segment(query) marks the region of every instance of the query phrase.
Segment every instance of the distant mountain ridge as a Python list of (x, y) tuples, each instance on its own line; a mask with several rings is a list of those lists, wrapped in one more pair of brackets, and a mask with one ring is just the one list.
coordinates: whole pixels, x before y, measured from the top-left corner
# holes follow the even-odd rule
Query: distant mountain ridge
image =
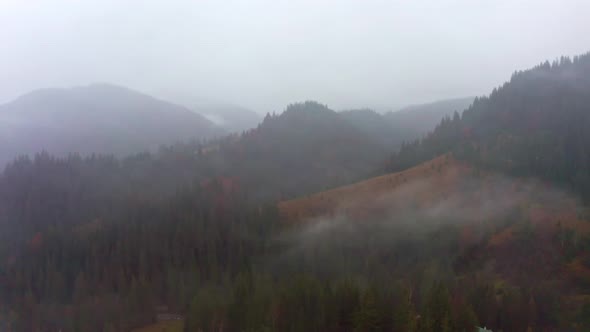
[(348, 110), (339, 112), (339, 115), (346, 120), (352, 125), (375, 140), (391, 149), (396, 150), (400, 147), (403, 142), (409, 142), (427, 135), (444, 117), (452, 115), (455, 111), (460, 113), (468, 107), (473, 101), (474, 97), (466, 97), (464, 98), (442, 100), (429, 103), (413, 105), (405, 107), (397, 111), (392, 111), (382, 114), (370, 109), (360, 109)]
[(222, 135), (226, 132), (202, 116), (185, 107), (161, 100), (123, 87), (107, 84), (92, 84), (92, 85), (63, 89), (54, 88), (37, 90), (24, 95), (7, 104), (0, 105), (0, 166), (19, 155), (36, 153), (45, 150), (56, 155), (64, 155), (70, 153), (90, 154), (94, 153), (111, 154), (119, 156), (154, 149), (162, 145), (172, 144), (178, 141), (198, 140)]
[(246, 183), (259, 188), (258, 195), (277, 197), (277, 192), (282, 197), (293, 197), (309, 191), (342, 184), (364, 177), (379, 166), (388, 154), (388, 148), (347, 120), (338, 113), (317, 102), (309, 101), (290, 105), (279, 115), (267, 115), (257, 127), (234, 139), (229, 138), (222, 141), (214, 152), (208, 153), (208, 158), (218, 173), (235, 175)]
[(192, 109), (225, 130), (232, 133), (237, 133), (254, 128), (262, 121), (262, 116), (259, 114), (247, 108), (231, 104), (216, 102), (201, 102), (190, 104)]
[(466, 97), (462, 98), (446, 99), (428, 103), (411, 105), (398, 110), (385, 113), (384, 118), (394, 126), (395, 130), (401, 132), (404, 136), (413, 139), (419, 138), (435, 128), (436, 125), (446, 116), (451, 116), (455, 111), (460, 113), (469, 107), (473, 102), (476, 97)]

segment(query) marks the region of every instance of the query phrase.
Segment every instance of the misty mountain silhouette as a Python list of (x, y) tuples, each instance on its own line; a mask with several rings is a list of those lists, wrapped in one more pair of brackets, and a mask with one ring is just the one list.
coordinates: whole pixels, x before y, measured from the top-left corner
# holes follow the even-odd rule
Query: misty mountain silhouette
[(195, 111), (214, 123), (218, 126), (228, 131), (237, 133), (254, 128), (262, 121), (262, 116), (250, 109), (241, 106), (219, 102), (214, 102), (200, 101), (196, 103), (186, 104), (191, 105), (191, 109)]
[(429, 103), (410, 105), (402, 108), (396, 111), (388, 112), (384, 114), (384, 118), (392, 125), (394, 129), (407, 139), (417, 139), (429, 132), (446, 116), (451, 116), (456, 110), (459, 114), (466, 109), (472, 104), (474, 97), (463, 97), (465, 98), (448, 99), (436, 101)]
[(54, 88), (37, 90), (24, 95), (9, 103), (0, 106), (0, 165), (20, 154), (36, 153), (44, 150), (57, 155), (72, 153), (90, 154), (95, 153), (106, 153), (121, 156), (146, 150), (152, 150), (164, 144), (171, 144), (178, 141), (207, 138), (222, 135), (224, 131), (202, 116), (184, 107), (149, 96), (127, 88), (109, 84), (91, 84), (93, 85), (63, 89)]

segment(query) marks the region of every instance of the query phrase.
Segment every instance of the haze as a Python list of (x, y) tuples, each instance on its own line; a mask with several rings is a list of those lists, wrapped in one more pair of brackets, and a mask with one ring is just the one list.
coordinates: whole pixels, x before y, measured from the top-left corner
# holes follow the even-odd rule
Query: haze
[(2, 43), (0, 61), (0, 102), (6, 102), (35, 88), (83, 85), (94, 82), (108, 82), (122, 85), (177, 102), (192, 103), (196, 100), (212, 100), (242, 105), (260, 112), (281, 111), (287, 103), (314, 98), (337, 109), (368, 106), (383, 109), (440, 99), (484, 94), (503, 82), (516, 69), (530, 67), (544, 60), (587, 52), (588, 44), (579, 38), (590, 32), (590, 3), (583, 1), (340, 1), (144, 1), (96, 0), (80, 1), (3, 0), (0, 5), (0, 39)]

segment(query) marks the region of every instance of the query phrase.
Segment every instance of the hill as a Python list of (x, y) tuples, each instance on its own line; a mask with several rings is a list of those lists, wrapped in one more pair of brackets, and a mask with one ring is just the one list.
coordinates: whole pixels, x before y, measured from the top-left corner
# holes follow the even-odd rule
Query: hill
[[(354, 184), (279, 203), (279, 216), (294, 231), (299, 255), (319, 265), (308, 265), (321, 273), (335, 269), (344, 274), (374, 262), (361, 260), (355, 264), (353, 253), (371, 255), (381, 262), (387, 261), (408, 274), (426, 261), (432, 260), (439, 264), (446, 261), (456, 277), (469, 283), (482, 278), (490, 280), (499, 296), (506, 296), (516, 288), (530, 289), (549, 287), (558, 293), (534, 295), (538, 306), (549, 298), (571, 312), (578, 312), (589, 295), (590, 269), (587, 251), (590, 245), (590, 214), (576, 196), (550, 184), (524, 178), (514, 178), (480, 169), (447, 154), (403, 171), (373, 178)], [(561, 311), (555, 307), (545, 307), (552, 316)], [(487, 320), (487, 326), (495, 326), (492, 320)]]
[(412, 141), (427, 135), (445, 116), (449, 116), (456, 112), (460, 112), (467, 108), (472, 102), (474, 97), (444, 100), (426, 104), (413, 105), (404, 108), (397, 111), (380, 114), (370, 109), (360, 109), (348, 110), (339, 112), (339, 115), (359, 130), (390, 149), (397, 150), (401, 147), (402, 143)]
[(362, 126), (316, 102), (292, 104), (280, 115), (268, 115), (260, 125), (240, 135), (232, 135), (202, 143), (183, 143), (121, 159), (102, 156), (57, 158), (46, 153), (13, 162), (0, 176), (0, 309), (0, 322), (5, 330), (126, 331), (151, 324), (158, 307), (166, 307), (185, 318), (185, 330), (360, 331), (372, 330), (427, 331), (468, 331), (480, 325), (503, 331), (590, 331), (590, 213), (579, 197), (587, 170), (586, 137), (582, 127), (587, 125), (588, 55), (515, 74), (510, 82), (487, 97), (477, 99), (467, 111), (444, 118), (431, 134), (413, 143), (404, 144), (388, 163), (393, 173), (372, 178), (388, 151), (368, 127), (376, 125), (374, 113), (361, 111)]
[(366, 211), (377, 213), (385, 208), (395, 205), (408, 203), (407, 200), (417, 201), (423, 198), (414, 194), (407, 197), (387, 197), (392, 199), (383, 200), (384, 196), (390, 196), (390, 194), (419, 182), (423, 183), (433, 181), (433, 187), (436, 191), (429, 190), (421, 195), (437, 195), (441, 196), (448, 193), (451, 184), (455, 185), (460, 177), (467, 174), (468, 166), (462, 165), (449, 155), (446, 155), (401, 172), (379, 176), (356, 183), (294, 199), (280, 202), (278, 206), (283, 222), (307, 222), (327, 216), (334, 216), (341, 214), (359, 215)]
[(401, 170), (450, 151), (455, 151), (456, 156), (479, 165), (520, 176), (534, 176), (559, 183), (575, 191), (586, 199), (590, 198), (590, 155), (586, 149), (590, 144), (590, 135), (586, 129), (590, 124), (590, 53), (572, 58), (564, 57), (552, 63), (546, 62), (532, 69), (515, 72), (507, 83), (496, 89), (488, 96), (475, 99), (472, 105), (460, 115), (443, 119), (430, 135), (419, 141), (404, 146), (391, 160), (389, 170)]
[(207, 159), (219, 174), (235, 176), (245, 185), (258, 188), (256, 195), (274, 199), (292, 197), (311, 191), (325, 189), (357, 180), (372, 174), (382, 166), (388, 150), (383, 144), (345, 120), (336, 112), (316, 102), (305, 102), (289, 105), (281, 115), (267, 115), (261, 124), (255, 129), (248, 131), (244, 135), (231, 137), (207, 148)]
[[(565, 192), (555, 186), (530, 179), (508, 177), (495, 172), (482, 170), (466, 162), (457, 160), (449, 153), (406, 170), (376, 177), (356, 183), (290, 200), (280, 202), (278, 206), (282, 220), (286, 222), (308, 222), (327, 217), (343, 216), (361, 220), (366, 219), (389, 218), (393, 215), (407, 214), (409, 210), (413, 215), (428, 214), (430, 210), (436, 210), (435, 216), (443, 221), (448, 213), (460, 215), (460, 219), (467, 220), (473, 217), (478, 220), (497, 218), (502, 210), (518, 209), (531, 215), (533, 223), (541, 222), (554, 223), (558, 220), (583, 233), (590, 233), (590, 224), (578, 222), (586, 215), (576, 213), (584, 210), (576, 196)], [(532, 207), (542, 203), (543, 207)], [(448, 211), (454, 207), (458, 211)]]
[(217, 183), (227, 190), (239, 189), (249, 192), (249, 199), (264, 204), (277, 199), (294, 197), (309, 192), (322, 190), (365, 178), (383, 166), (388, 151), (342, 119), (335, 112), (320, 104), (309, 102), (291, 105), (279, 116), (268, 116), (260, 126), (241, 135), (232, 135), (204, 143), (181, 143), (160, 149), (156, 152), (138, 154), (123, 158), (104, 156), (81, 157), (77, 156), (57, 157), (48, 153), (39, 154), (31, 158), (20, 158), (9, 165), (0, 175), (0, 239), (7, 244), (19, 243), (39, 232), (43, 232), (52, 227), (68, 229), (99, 220), (115, 218), (128, 209), (128, 205), (142, 204), (146, 202), (156, 203), (172, 197), (185, 187), (197, 184), (206, 191), (215, 188)]
[(192, 109), (225, 130), (230, 133), (239, 133), (256, 127), (262, 120), (262, 116), (252, 110), (239, 106), (229, 104), (209, 102), (204, 102), (194, 103)]
[[(40, 326), (74, 330), (83, 325), (87, 331), (101, 331), (110, 326), (124, 331), (152, 323), (156, 306), (164, 304), (185, 316), (189, 329), (207, 326), (253, 327), (272, 326), (275, 331), (294, 325), (299, 330), (325, 330), (332, 326), (355, 326), (363, 310), (389, 309), (366, 315), (387, 326), (405, 326), (391, 315), (403, 315), (410, 305), (408, 317), (432, 317), (431, 301), (442, 301), (453, 324), (471, 328), (478, 322), (495, 329), (520, 331), (528, 325), (558, 331), (584, 321), (590, 269), (587, 265), (588, 223), (574, 197), (551, 186), (531, 180), (514, 179), (477, 168), (446, 155), (411, 169), (279, 204), (279, 209), (250, 200), (258, 189), (235, 185), (230, 177), (210, 182), (191, 182), (171, 195), (146, 196), (142, 190), (131, 189), (132, 195), (106, 196), (114, 200), (103, 205), (92, 196), (94, 189), (76, 176), (92, 170), (108, 179), (115, 169), (138, 169), (141, 159), (120, 163), (99, 159), (57, 161), (50, 158), (9, 168), (6, 184), (13, 184), (19, 171), (25, 180), (16, 187), (29, 189), (3, 198), (0, 212), (14, 210), (12, 226), (23, 225), (23, 218), (48, 223), (50, 227), (28, 229), (28, 240), (9, 252), (0, 263), (0, 289), (6, 296), (1, 299), (0, 316), (13, 318), (18, 330), (30, 330)], [(91, 223), (71, 228), (59, 214), (69, 218), (94, 216)], [(306, 300), (325, 311), (300, 311)], [(134, 183), (127, 174), (119, 185), (123, 189)], [(66, 180), (47, 181), (60, 173)], [(95, 175), (90, 177), (100, 184), (108, 182)], [(297, 223), (299, 218), (309, 218), (315, 222)], [(324, 316), (328, 310), (343, 313)], [(309, 319), (293, 319), (302, 315)], [(30, 187), (21, 184), (32, 181)]]
[(445, 116), (451, 116), (455, 112), (461, 112), (466, 109), (472, 104), (474, 97), (459, 98), (443, 100), (422, 104), (410, 105), (398, 110), (385, 113), (384, 118), (392, 125), (394, 130), (399, 131), (408, 140), (412, 140), (420, 138), (434, 128)]
[(400, 127), (396, 124), (387, 120), (384, 115), (382, 115), (370, 109), (360, 109), (358, 110), (351, 110), (339, 112), (338, 115), (348, 122), (353, 126), (366, 135), (370, 137), (378, 143), (390, 149), (397, 149), (401, 146), (402, 142), (412, 140), (416, 138), (414, 135), (408, 135), (406, 130), (399, 130)]
[(45, 150), (53, 154), (62, 156), (71, 153), (79, 153), (85, 155), (95, 153), (123, 156), (133, 153), (157, 149), (161, 145), (167, 145), (180, 141), (209, 138), (223, 134), (223, 131), (208, 120), (184, 107), (154, 98), (126, 88), (104, 84), (95, 84), (87, 86), (65, 89), (46, 89), (34, 91), (22, 96), (11, 102), (0, 106), (0, 166), (19, 155), (36, 153)]

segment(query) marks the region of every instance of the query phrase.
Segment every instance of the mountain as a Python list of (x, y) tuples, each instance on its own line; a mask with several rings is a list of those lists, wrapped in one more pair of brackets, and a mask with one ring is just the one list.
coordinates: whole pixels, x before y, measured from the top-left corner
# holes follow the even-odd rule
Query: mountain
[[(45, 230), (49, 227), (68, 228), (98, 220), (113, 218), (126, 209), (125, 204), (130, 197), (143, 202), (156, 202), (175, 195), (182, 188), (197, 183), (206, 190), (220, 181), (225, 188), (239, 188), (250, 192), (250, 199), (261, 204), (277, 199), (290, 198), (352, 182), (369, 176), (382, 167), (388, 155), (388, 150), (344, 120), (337, 113), (323, 105), (313, 102), (292, 104), (280, 115), (267, 117), (258, 127), (240, 135), (236, 134), (209, 141), (205, 143), (195, 142), (178, 143), (151, 153), (141, 153), (122, 158), (98, 155), (91, 157), (72, 156), (56, 157), (48, 153), (42, 153), (30, 158), (21, 158), (10, 164), (0, 175), (0, 236), (0, 240), (15, 241)], [(32, 212), (22, 215), (23, 208)], [(37, 197), (30, 201), (24, 197)]]
[(414, 105), (406, 107), (398, 111), (380, 114), (370, 109), (362, 109), (348, 110), (339, 112), (340, 116), (358, 129), (378, 142), (393, 150), (398, 150), (403, 142), (412, 141), (426, 135), (446, 116), (452, 115), (455, 111), (459, 112), (467, 108), (473, 102), (473, 97), (444, 100), (426, 104)]
[(476, 98), (464, 112), (445, 116), (429, 135), (412, 143), (405, 144), (391, 159), (390, 170), (394, 172), (357, 183), (281, 202), (278, 206), (282, 222), (303, 230), (297, 240), (302, 243), (293, 259), (308, 262), (299, 270), (314, 271), (320, 276), (328, 271), (346, 275), (375, 264), (376, 269), (388, 265), (382, 271), (406, 271), (398, 277), (429, 274), (420, 268), (424, 264), (435, 270), (434, 274), (452, 276), (451, 298), (467, 294), (478, 322), (495, 330), (531, 330), (535, 328), (551, 330), (587, 330), (590, 322), (585, 318), (590, 312), (590, 222), (588, 203), (590, 199), (590, 137), (587, 130), (590, 121), (590, 53), (572, 58), (563, 57), (553, 62), (545, 62), (529, 70), (515, 72), (509, 81), (487, 96)]
[[(296, 239), (301, 243), (290, 258), (296, 261), (301, 258), (299, 269), (314, 270), (319, 275), (330, 273), (348, 275), (371, 266), (390, 277), (409, 278), (425, 264), (439, 276), (451, 274), (455, 281), (451, 292), (459, 297), (467, 295), (479, 322), (495, 330), (522, 330), (521, 324), (533, 324), (555, 330), (564, 330), (586, 320), (581, 316), (587, 313), (590, 275), (588, 247), (590, 243), (590, 213), (575, 195), (556, 185), (532, 179), (512, 177), (495, 171), (484, 171), (468, 162), (458, 160), (449, 153), (403, 171), (372, 178), (353, 184), (278, 203), (280, 219), (290, 229), (300, 229)], [(526, 309), (545, 313), (542, 320), (527, 315)], [(425, 275), (416, 273), (418, 280)]]
[(407, 139), (413, 140), (421, 137), (430, 131), (446, 116), (451, 116), (455, 111), (460, 112), (468, 108), (473, 101), (475, 97), (466, 97), (464, 98), (442, 100), (430, 103), (407, 106), (399, 110), (385, 113), (384, 117), (388, 123), (392, 125), (394, 130)]
[(312, 191), (330, 187), (349, 182), (367, 176), (380, 167), (389, 149), (384, 145), (343, 118), (338, 113), (319, 103), (309, 101), (290, 105), (279, 115), (267, 115), (257, 128), (247, 131), (244, 135), (216, 143), (206, 148), (207, 160), (212, 163), (211, 168), (216, 169), (216, 173), (235, 176), (244, 183), (258, 188), (256, 195), (276, 198), (297, 196)]
[(370, 109), (361, 109), (357, 110), (349, 110), (339, 112), (339, 115), (357, 129), (389, 149), (397, 149), (404, 140), (411, 140), (416, 138), (400, 130), (396, 130), (395, 124), (387, 119), (382, 115)]
[(126, 88), (105, 84), (95, 84), (87, 86), (64, 89), (42, 89), (24, 95), (9, 103), (0, 106), (0, 166), (18, 155), (35, 153), (45, 150), (57, 155), (72, 153), (90, 154), (95, 153), (111, 153), (121, 156), (146, 150), (152, 150), (160, 146), (193, 139), (203, 139), (221, 135), (225, 132), (217, 127), (210, 121), (184, 107), (154, 98)]
[(256, 128), (210, 141), (178, 143), (156, 151), (122, 158), (103, 156), (57, 158), (46, 153), (14, 161), (0, 175), (0, 314), (0, 330), (127, 331), (153, 323), (163, 316), (183, 319), (184, 331), (227, 331), (470, 331), (481, 325), (496, 331), (590, 331), (590, 211), (585, 200), (588, 177), (590, 54), (514, 73), (510, 81), (486, 97), (477, 98), (466, 111), (444, 117), (428, 136), (402, 145), (388, 162), (389, 174), (377, 171), (390, 152), (375, 133), (388, 130), (377, 123), (380, 117), (370, 110), (340, 114), (317, 102), (293, 103), (281, 115), (268, 115)]
[(220, 127), (231, 133), (237, 133), (254, 128), (262, 121), (262, 117), (257, 113), (247, 108), (229, 104), (209, 102), (194, 103), (192, 109)]
[(578, 193), (586, 199), (590, 199), (590, 134), (587, 129), (590, 125), (590, 53), (572, 58), (563, 57), (551, 63), (547, 62), (528, 70), (515, 72), (508, 83), (493, 90), (489, 96), (476, 98), (471, 106), (460, 115), (443, 119), (430, 135), (419, 141), (406, 145), (392, 159), (390, 170), (400, 170), (430, 159), (438, 155), (452, 151), (459, 158), (467, 160), (482, 167), (495, 169), (518, 176), (533, 176), (558, 183)]

